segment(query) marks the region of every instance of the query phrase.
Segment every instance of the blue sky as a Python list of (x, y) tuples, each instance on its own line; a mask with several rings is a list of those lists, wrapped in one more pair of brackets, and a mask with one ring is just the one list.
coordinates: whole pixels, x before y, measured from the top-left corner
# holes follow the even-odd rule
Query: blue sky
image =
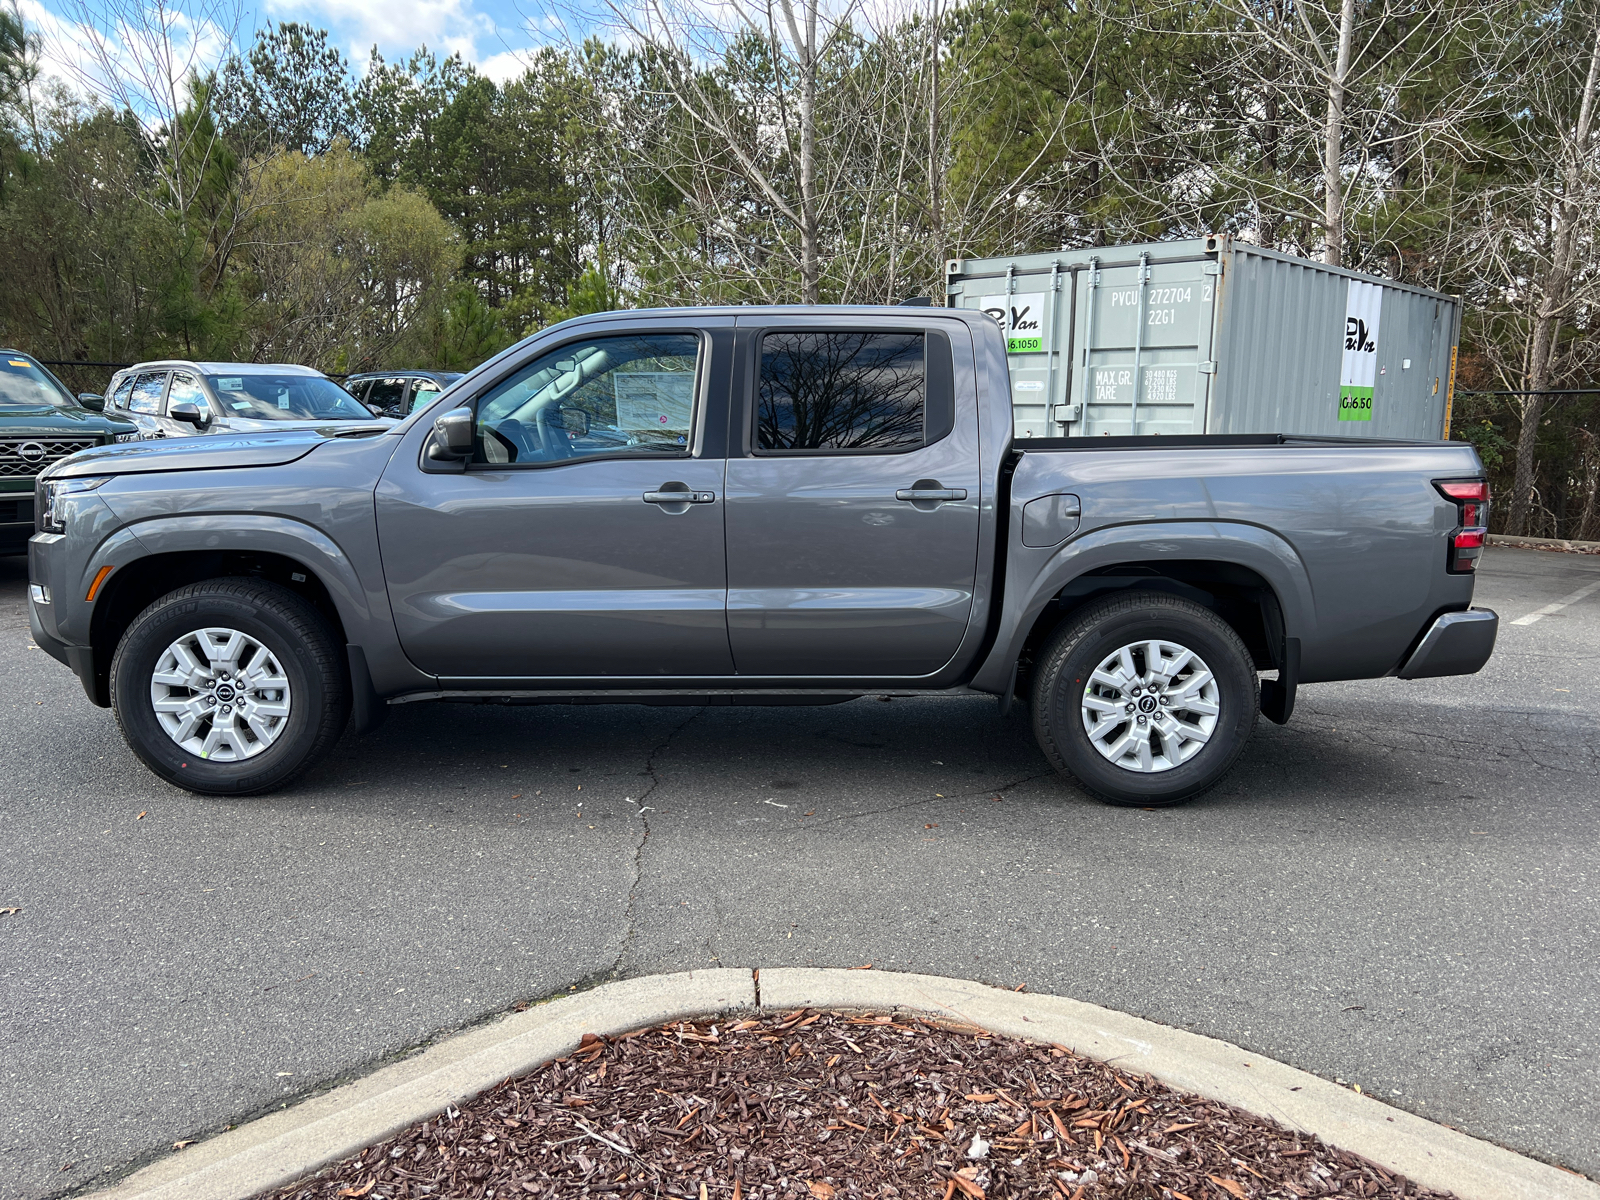
[[(578, 38), (601, 27), (602, 0), (460, 0), (244, 0), (236, 43), (247, 47), (255, 30), (268, 22), (299, 21), (325, 28), (358, 72), (363, 68), (374, 44), (390, 60), (407, 55), (421, 44), (441, 53), (458, 53), (498, 80), (521, 73), (518, 54), (543, 43), (563, 40), (568, 29)], [(99, 16), (111, 8), (107, 0), (13, 0), (30, 26), (46, 35), (46, 66), (67, 52), (51, 49), (73, 42), (72, 29), (84, 21), (86, 12)], [(169, 8), (194, 15), (197, 27), (209, 13), (231, 12), (232, 0), (165, 0)], [(221, 47), (213, 29), (204, 57), (214, 58)]]

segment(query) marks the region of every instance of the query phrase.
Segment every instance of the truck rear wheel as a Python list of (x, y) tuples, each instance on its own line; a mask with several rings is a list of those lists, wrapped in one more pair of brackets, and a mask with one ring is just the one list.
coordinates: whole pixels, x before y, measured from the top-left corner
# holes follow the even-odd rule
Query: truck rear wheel
[(350, 705), (349, 688), (336, 637), (316, 608), (288, 588), (258, 580), (227, 577), (182, 587), (152, 603), (133, 622), (119, 644), (112, 663), (110, 688), (113, 710), (125, 740), (147, 766), (175, 785), (203, 794), (256, 794), (279, 788), (309, 768), (332, 748), (347, 721)]
[(1235, 631), (1208, 609), (1185, 599), (1158, 592), (1134, 592), (1105, 597), (1069, 618), (1048, 641), (1033, 675), (1031, 709), (1036, 739), (1053, 766), (1107, 804), (1140, 807), (1168, 806), (1194, 798), (1220, 781), (1235, 764), (1256, 725), (1260, 687), (1249, 653)]

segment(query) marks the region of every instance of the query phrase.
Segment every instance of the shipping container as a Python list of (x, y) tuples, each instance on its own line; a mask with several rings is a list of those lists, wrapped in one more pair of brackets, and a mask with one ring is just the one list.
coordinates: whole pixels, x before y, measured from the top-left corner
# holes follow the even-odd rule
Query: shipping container
[(1016, 437), (1267, 433), (1335, 435), (1427, 440), (1448, 437), (1460, 314), (1458, 298), (1249, 245), (1219, 234), (1191, 240), (951, 262), (947, 264), (947, 306), (988, 311), (1001, 323), (1007, 336)]

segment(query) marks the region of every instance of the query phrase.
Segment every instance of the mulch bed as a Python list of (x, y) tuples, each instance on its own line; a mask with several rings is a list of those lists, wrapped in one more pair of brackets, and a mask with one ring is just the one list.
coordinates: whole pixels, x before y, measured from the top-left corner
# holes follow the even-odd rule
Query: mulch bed
[(1004, 1198), (1187, 1200), (1323, 1197), (1448, 1197), (1262, 1118), (1189, 1095), (1056, 1047), (902, 1017), (802, 1012), (723, 1022), (680, 1022), (606, 1040), (589, 1037), (578, 1051), (269, 1196), (271, 1200), (458, 1198), (679, 1197), (688, 1200), (853, 1200), (857, 1197), (900, 1197), (906, 1200), (1000, 1200)]

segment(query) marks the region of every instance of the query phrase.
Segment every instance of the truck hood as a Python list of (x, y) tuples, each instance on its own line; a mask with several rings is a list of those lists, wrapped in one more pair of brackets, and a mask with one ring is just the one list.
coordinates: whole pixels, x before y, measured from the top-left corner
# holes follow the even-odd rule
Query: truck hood
[(332, 438), (371, 437), (386, 433), (388, 426), (375, 423), (336, 423), (315, 427), (255, 433), (234, 433), (140, 441), (85, 450), (71, 456), (48, 468), (40, 478), (54, 478), (276, 466), (295, 462)]
[(131, 422), (110, 418), (85, 409), (42, 404), (34, 406), (0, 406), (0, 437), (48, 438), (55, 436), (106, 436), (136, 432), (137, 427)]

